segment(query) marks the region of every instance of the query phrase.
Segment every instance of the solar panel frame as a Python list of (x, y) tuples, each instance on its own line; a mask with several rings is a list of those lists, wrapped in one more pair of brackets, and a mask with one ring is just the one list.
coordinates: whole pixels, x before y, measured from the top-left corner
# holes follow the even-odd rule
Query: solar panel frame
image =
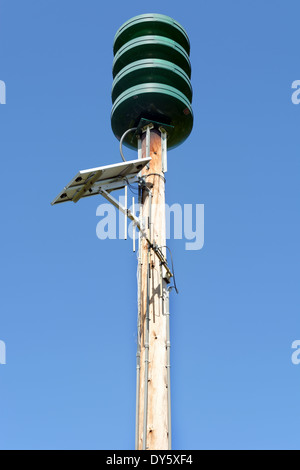
[(71, 181), (69, 182), (52, 202), (51, 205), (54, 205), (75, 200), (74, 202), (82, 198), (97, 195), (102, 188), (109, 192), (124, 188), (126, 184), (134, 182), (140, 172), (151, 160), (151, 158), (144, 158), (100, 167), (79, 171)]

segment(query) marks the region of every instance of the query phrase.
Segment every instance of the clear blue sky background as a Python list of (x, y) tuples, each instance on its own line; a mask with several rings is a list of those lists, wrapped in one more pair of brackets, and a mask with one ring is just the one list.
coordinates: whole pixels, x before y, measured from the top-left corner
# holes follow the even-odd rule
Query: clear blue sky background
[[(0, 366), (0, 449), (134, 449), (136, 321), (136, 259), (130, 241), (114, 240), (99, 241), (96, 236), (96, 209), (101, 200), (97, 198), (51, 208), (50, 202), (78, 170), (120, 161), (118, 143), (110, 130), (112, 45), (115, 32), (129, 17), (148, 12), (164, 13), (180, 21), (190, 36), (195, 123), (192, 135), (181, 147), (170, 152), (167, 179), (167, 203), (205, 203), (205, 246), (200, 252), (185, 251), (185, 240), (171, 240), (180, 295), (171, 297), (173, 449), (300, 449), (300, 366), (291, 365), (291, 343), (300, 337), (299, 312), (299, 153), (300, 107), (291, 103), (291, 83), (300, 78), (299, 57), (299, 0), (268, 0), (152, 1), (150, 9), (139, 1), (102, 3), (98, 0), (0, 0), (0, 78), (7, 84), (7, 104), (0, 107), (1, 193), (1, 296), (0, 339), (7, 344), (7, 364)], [(127, 158), (135, 158), (135, 153), (127, 150)]]

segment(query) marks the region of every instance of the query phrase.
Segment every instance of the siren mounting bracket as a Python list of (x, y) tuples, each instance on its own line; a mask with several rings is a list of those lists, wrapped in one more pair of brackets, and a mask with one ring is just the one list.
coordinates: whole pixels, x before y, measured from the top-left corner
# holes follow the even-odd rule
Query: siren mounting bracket
[(163, 129), (166, 133), (168, 130), (174, 129), (174, 126), (164, 123), (151, 120), (145, 118), (141, 118), (137, 126), (136, 130), (135, 135), (140, 135), (145, 131), (147, 127), (152, 125), (152, 128), (154, 128), (161, 131)]

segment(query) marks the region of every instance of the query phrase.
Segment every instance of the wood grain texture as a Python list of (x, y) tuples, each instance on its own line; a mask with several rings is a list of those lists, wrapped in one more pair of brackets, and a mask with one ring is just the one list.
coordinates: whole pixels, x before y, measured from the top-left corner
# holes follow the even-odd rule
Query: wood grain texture
[[(162, 272), (159, 260), (152, 250), (148, 253), (148, 243), (142, 238), (141, 247), (141, 258), (142, 262), (141, 273), (141, 283), (142, 287), (141, 298), (141, 357), (139, 403), (139, 449), (143, 448), (144, 397), (145, 385), (145, 347), (147, 299), (147, 287), (148, 259), (150, 260), (149, 305), (150, 320), (149, 325), (149, 360), (148, 393), (147, 436), (147, 442), (146, 449), (153, 450), (168, 450), (168, 413), (167, 372), (166, 329), (167, 321), (163, 311), (163, 301), (161, 293)], [(150, 183), (152, 195), (151, 239), (160, 247), (166, 245), (165, 211), (165, 186), (162, 169), (161, 140), (160, 132), (151, 129), (150, 142), (150, 152), (151, 160), (149, 169), (144, 169), (143, 174), (146, 178), (146, 182)], [(145, 189), (142, 196), (143, 204), (143, 215), (146, 229), (148, 228), (149, 200), (150, 196)], [(146, 137), (144, 133), (142, 141), (142, 149), (143, 159), (146, 155)]]

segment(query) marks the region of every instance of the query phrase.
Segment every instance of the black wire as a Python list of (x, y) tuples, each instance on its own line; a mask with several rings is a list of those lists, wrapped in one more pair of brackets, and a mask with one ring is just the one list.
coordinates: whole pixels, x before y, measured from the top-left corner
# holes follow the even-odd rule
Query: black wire
[[(120, 175), (119, 177), (120, 179), (124, 179), (126, 182), (130, 190), (134, 195), (138, 196), (139, 192), (138, 187), (137, 188), (135, 187), (130, 183), (129, 182), (127, 177), (125, 176)], [(137, 185), (140, 183), (136, 183)]]
[(172, 253), (170, 248), (166, 245), (161, 247), (161, 248), (165, 248), (169, 251), (171, 259), (172, 269), (173, 279), (174, 285), (170, 287), (172, 288), (174, 287), (177, 294), (179, 294), (179, 292), (177, 288), (175, 275), (175, 271), (174, 266)]
[(152, 173), (148, 174), (142, 176), (145, 178), (146, 178), (150, 176), (159, 176), (164, 182), (165, 184), (166, 182), (166, 178), (162, 175), (158, 173)]
[(125, 179), (127, 182), (127, 184), (130, 190), (134, 195), (138, 196), (139, 194), (138, 188), (134, 187), (131, 183), (128, 182), (127, 178)]

